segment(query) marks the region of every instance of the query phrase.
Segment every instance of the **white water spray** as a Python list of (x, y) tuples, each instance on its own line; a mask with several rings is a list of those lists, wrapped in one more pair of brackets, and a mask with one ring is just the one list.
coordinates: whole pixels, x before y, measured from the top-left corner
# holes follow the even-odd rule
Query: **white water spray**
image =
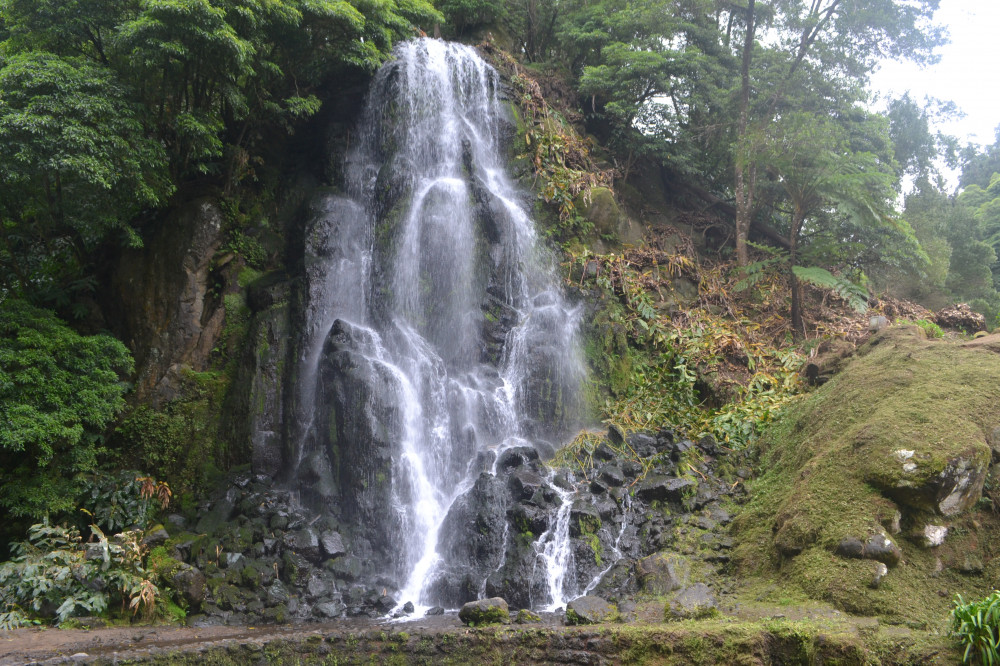
[[(397, 47), (395, 61), (381, 70), (373, 84), (360, 139), (346, 161), (348, 196), (331, 196), (322, 204), (307, 238), (308, 305), (298, 393), (301, 428), (294, 469), (315, 469), (315, 459), (335, 455), (345, 444), (330, 421), (329, 390), (321, 386), (325, 359), (332, 353), (367, 382), (371, 398), (359, 406), (372, 431), (390, 440), (391, 468), (387, 497), (396, 529), (367, 523), (357, 526), (371, 542), (384, 545), (393, 560), (384, 573), (403, 581), (397, 599), (423, 607), (437, 602), (434, 582), (452, 565), (440, 555), (441, 528), (451, 506), (477, 482), (484, 454), (495, 460), (505, 449), (563, 435), (574, 425), (571, 415), (583, 374), (575, 339), (580, 312), (565, 303), (527, 211), (526, 196), (514, 186), (504, 167), (505, 142), (511, 130), (498, 76), (470, 47), (423, 38)], [(572, 556), (541, 550), (554, 589), (560, 590)], [(568, 531), (569, 495), (555, 520), (558, 536)], [(378, 492), (379, 474), (359, 485), (363, 492)], [(542, 386), (560, 399), (543, 396)]]

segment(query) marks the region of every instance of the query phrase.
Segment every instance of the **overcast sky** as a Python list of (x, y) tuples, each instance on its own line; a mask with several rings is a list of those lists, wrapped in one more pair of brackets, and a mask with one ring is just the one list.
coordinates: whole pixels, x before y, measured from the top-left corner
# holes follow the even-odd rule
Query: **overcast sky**
[(925, 96), (953, 102), (966, 114), (964, 118), (943, 123), (937, 128), (964, 141), (990, 144), (994, 143), (994, 130), (1000, 123), (1000, 0), (942, 0), (935, 21), (948, 27), (951, 43), (938, 50), (942, 60), (936, 65), (922, 69), (911, 63), (887, 62), (873, 77), (873, 86), (884, 95), (899, 97), (908, 90), (915, 100), (922, 104)]

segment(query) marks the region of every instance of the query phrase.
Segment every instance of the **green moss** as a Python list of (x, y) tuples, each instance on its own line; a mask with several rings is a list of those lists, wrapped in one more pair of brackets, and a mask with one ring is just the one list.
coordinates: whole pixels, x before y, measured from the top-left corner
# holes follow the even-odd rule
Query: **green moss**
[[(761, 442), (759, 467), (765, 472), (750, 485), (752, 500), (734, 525), (738, 571), (746, 577), (779, 581), (781, 589), (796, 587), (812, 598), (826, 600), (843, 610), (932, 623), (945, 614), (947, 600), (937, 594), (946, 578), (959, 589), (976, 589), (986, 583), (939, 570), (941, 552), (926, 550), (918, 536), (938, 497), (923, 498), (920, 486), (937, 478), (953, 460), (964, 457), (974, 467), (984, 468), (991, 456), (984, 437), (999, 419), (994, 408), (1000, 401), (1000, 355), (952, 343), (927, 341), (917, 327), (893, 328), (875, 337), (837, 377), (788, 410)], [(871, 560), (846, 560), (832, 553), (845, 537), (864, 539), (875, 533), (886, 533), (898, 517), (901, 513), (903, 533), (890, 536), (903, 549), (905, 564), (890, 573), (878, 587), (872, 587), (876, 564)], [(900, 451), (911, 451), (916, 467), (904, 472)]]

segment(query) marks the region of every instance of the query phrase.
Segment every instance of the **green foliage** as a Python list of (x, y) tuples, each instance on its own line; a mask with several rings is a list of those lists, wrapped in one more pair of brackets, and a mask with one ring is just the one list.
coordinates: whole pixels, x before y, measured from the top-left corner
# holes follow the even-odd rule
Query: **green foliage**
[(579, 136), (560, 114), (550, 107), (542, 96), (540, 87), (535, 81), (525, 76), (520, 68), (511, 60), (504, 60), (500, 65), (509, 67), (514, 87), (519, 93), (518, 102), (524, 122), (525, 153), (517, 158), (530, 160), (540, 181), (538, 197), (558, 211), (558, 222), (547, 229), (547, 233), (564, 243), (582, 239), (592, 230), (593, 224), (581, 216), (576, 204), (579, 197), (588, 203), (593, 187), (610, 187), (613, 176), (612, 170), (599, 170), (591, 157), (592, 141)]
[(120, 602), (122, 614), (152, 611), (158, 591), (143, 567), (143, 550), (140, 532), (123, 532), (109, 539), (95, 526), (91, 526), (98, 540), (85, 548), (76, 529), (50, 525), (45, 522), (30, 527), (27, 541), (14, 545), (15, 556), (9, 561), (0, 563), (0, 600), (6, 613), (5, 620), (10, 626), (26, 624), (33, 617), (53, 619), (58, 625), (79, 614), (98, 615), (105, 613), (113, 603)]
[(166, 156), (160, 143), (148, 137), (138, 113), (110, 70), (78, 58), (62, 57), (47, 53), (35, 52), (7, 56), (0, 67), (0, 265), (0, 287), (13, 294), (31, 294), (37, 300), (66, 305), (66, 289), (89, 265), (90, 255), (102, 241), (116, 234), (128, 243), (139, 244), (138, 237), (129, 225), (131, 218), (145, 207), (159, 204), (173, 190), (166, 177)]
[(1000, 591), (995, 591), (987, 597), (979, 601), (966, 603), (961, 595), (956, 595), (952, 612), (951, 610), (949, 633), (964, 646), (963, 663), (969, 663), (978, 657), (980, 663), (992, 665), (1000, 662)]
[(831, 290), (848, 303), (851, 308), (860, 313), (866, 312), (868, 295), (867, 290), (841, 277), (834, 275), (827, 270), (819, 267), (811, 267), (793, 266), (792, 270), (798, 279), (822, 288)]
[[(792, 349), (779, 349), (755, 339), (754, 332), (760, 326), (747, 319), (729, 321), (699, 308), (689, 308), (686, 321), (679, 326), (669, 314), (659, 310), (653, 300), (654, 289), (649, 287), (651, 274), (637, 271), (624, 255), (587, 256), (586, 260), (600, 263), (600, 270), (592, 283), (606, 292), (605, 298), (615, 297), (620, 307), (611, 309), (613, 321), (624, 330), (633, 358), (621, 390), (606, 396), (600, 407), (605, 421), (626, 432), (670, 427), (693, 439), (709, 434), (726, 447), (741, 448), (753, 441), (762, 428), (774, 419), (801, 388), (797, 373), (802, 358)], [(660, 268), (665, 276), (695, 269), (693, 262), (680, 254)], [(580, 461), (588, 455), (588, 441), (584, 437), (566, 450)], [(705, 386), (716, 381), (715, 396)], [(722, 379), (731, 375), (740, 379)], [(720, 278), (716, 275), (701, 280)], [(714, 288), (723, 291), (721, 284)]]
[(83, 490), (79, 504), (92, 522), (104, 531), (115, 533), (128, 529), (145, 529), (155, 508), (152, 496), (143, 492), (144, 475), (138, 472), (125, 470), (112, 474), (102, 474), (89, 477), (83, 482)]
[(0, 505), (13, 515), (40, 518), (49, 512), (70, 510), (81, 486), (81, 475), (95, 470), (102, 431), (124, 406), (122, 395), (126, 388), (119, 375), (132, 371), (132, 359), (123, 344), (107, 335), (80, 336), (62, 323), (52, 312), (36, 308), (14, 298), (0, 302), (0, 470)]
[(228, 450), (219, 435), (219, 421), (223, 408), (223, 400), (228, 383), (224, 374), (185, 372), (180, 395), (158, 411), (145, 406), (140, 406), (126, 413), (114, 431), (115, 449), (120, 452), (118, 464), (151, 471), (158, 478), (165, 479), (179, 494), (203, 489), (215, 480), (220, 470), (235, 462), (236, 456)]
[(924, 319), (918, 319), (918, 320), (911, 322), (905, 320), (897, 321), (896, 323), (901, 325), (906, 324), (912, 324), (917, 326), (924, 331), (928, 338), (933, 339), (943, 338), (944, 334), (939, 325), (934, 322)]
[(504, 5), (494, 0), (439, 0), (437, 4), (438, 9), (442, 12), (450, 24), (454, 26), (456, 33), (460, 35), (470, 30), (480, 26), (493, 24), (503, 17), (505, 13)]

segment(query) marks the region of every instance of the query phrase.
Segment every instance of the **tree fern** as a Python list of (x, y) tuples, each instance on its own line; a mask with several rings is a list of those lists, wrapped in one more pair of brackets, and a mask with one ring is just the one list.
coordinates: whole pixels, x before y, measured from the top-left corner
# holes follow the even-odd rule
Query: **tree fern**
[(792, 271), (798, 279), (816, 286), (834, 291), (838, 296), (846, 301), (856, 312), (863, 313), (867, 310), (867, 292), (861, 287), (848, 280), (834, 275), (827, 270), (819, 267), (792, 266)]
[(747, 244), (756, 249), (765, 251), (772, 256), (760, 261), (754, 262), (737, 270), (743, 274), (743, 278), (733, 286), (733, 290), (738, 292), (743, 291), (757, 284), (765, 275), (770, 268), (788, 261), (788, 253), (784, 250), (754, 243), (748, 240)]

